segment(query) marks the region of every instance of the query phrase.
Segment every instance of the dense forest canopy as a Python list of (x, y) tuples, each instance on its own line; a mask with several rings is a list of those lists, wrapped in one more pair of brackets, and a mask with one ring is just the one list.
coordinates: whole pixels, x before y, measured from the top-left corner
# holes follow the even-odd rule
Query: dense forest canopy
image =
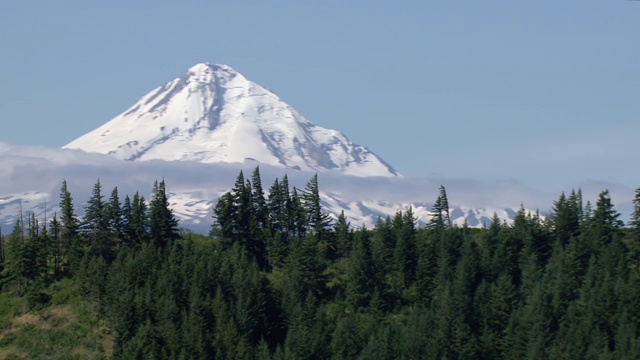
[[(583, 202), (580, 190), (561, 195), (554, 203), (551, 215), (545, 218), (520, 210), (510, 226), (495, 216), (491, 225), (480, 229), (451, 225), (446, 190), (441, 186), (429, 225), (418, 229), (411, 207), (379, 221), (373, 229), (353, 227), (342, 214), (334, 221), (321, 210), (318, 175), (311, 178), (304, 189), (290, 188), (286, 174), (264, 191), (258, 167), (248, 179), (241, 171), (232, 189), (220, 198), (213, 212), (214, 222), (208, 237), (180, 230), (168, 203), (164, 181), (154, 183), (150, 202), (138, 193), (121, 199), (116, 187), (106, 199), (97, 181), (82, 218), (77, 217), (71, 192), (63, 181), (60, 197), (61, 213), (40, 223), (31, 213), (20, 217), (12, 233), (2, 237), (0, 265), (1, 297), (25, 302), (28, 312), (45, 313), (61, 284), (74, 283), (113, 343), (112, 349), (97, 348), (106, 356), (118, 359), (508, 359), (640, 358), (640, 188), (636, 192), (633, 215), (625, 228), (605, 189), (593, 205)], [(0, 318), (0, 348), (21, 344)], [(62, 343), (48, 349), (50, 358), (69, 358)], [(21, 345), (15, 354), (39, 355), (42, 350)]]

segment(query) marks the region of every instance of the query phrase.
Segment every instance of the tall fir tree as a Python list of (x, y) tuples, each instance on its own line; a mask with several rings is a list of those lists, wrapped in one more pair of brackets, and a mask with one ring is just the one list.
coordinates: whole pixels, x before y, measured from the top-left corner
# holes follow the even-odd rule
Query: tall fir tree
[(599, 251), (600, 247), (610, 243), (621, 234), (621, 229), (624, 224), (619, 218), (620, 214), (615, 209), (608, 190), (604, 190), (599, 195), (596, 207), (589, 221), (590, 245), (592, 251)]
[(149, 204), (149, 212), (148, 216), (149, 222), (149, 229), (151, 240), (157, 247), (165, 247), (168, 242), (176, 240), (179, 236), (178, 231), (178, 221), (170, 208), (166, 192), (166, 188), (165, 181), (154, 182), (152, 199)]
[(343, 210), (341, 211), (333, 227), (333, 231), (335, 240), (335, 249), (336, 257), (346, 257), (349, 253), (351, 251), (353, 239), (353, 231), (350, 227), (350, 222), (348, 222)]
[(265, 231), (267, 227), (267, 218), (268, 214), (265, 195), (263, 190), (259, 167), (257, 165), (252, 174), (251, 180), (252, 188), (252, 198), (253, 206), (255, 217), (256, 226), (259, 231)]
[(627, 258), (629, 263), (629, 267), (635, 275), (640, 275), (640, 188), (636, 189), (633, 201), (633, 211), (629, 223), (630, 228), (625, 237), (624, 242), (627, 248)]
[(309, 228), (318, 240), (322, 239), (330, 224), (330, 217), (322, 211), (321, 201), (319, 193), (318, 177), (317, 172), (307, 183), (303, 192), (302, 201), (307, 213), (308, 224)]
[(286, 206), (288, 217), (287, 233), (291, 236), (298, 239), (302, 239), (306, 237), (308, 226), (308, 219), (306, 211), (304, 207), (303, 202), (298, 189), (294, 187)]
[(558, 200), (554, 202), (551, 219), (556, 238), (565, 246), (571, 238), (579, 235), (582, 207), (579, 203), (578, 197), (573, 190), (571, 194), (568, 198), (562, 193)]
[(430, 226), (436, 228), (444, 228), (451, 227), (451, 223), (449, 207), (446, 191), (444, 186), (440, 185), (439, 190), (439, 194), (434, 203), (432, 211), (432, 218), (430, 222)]
[(62, 252), (62, 246), (60, 237), (61, 227), (60, 221), (58, 220), (57, 213), (55, 213), (49, 224), (50, 244), (53, 270), (54, 276), (58, 276), (61, 272)]
[(233, 195), (228, 191), (219, 198), (213, 210), (213, 216), (214, 220), (211, 227), (210, 236), (220, 238), (224, 240), (233, 238), (234, 234), (234, 222), (233, 218), (235, 213), (235, 205)]
[(393, 222), (393, 228), (396, 235), (396, 244), (393, 255), (395, 271), (397, 271), (400, 287), (404, 288), (408, 288), (415, 279), (415, 274), (418, 258), (416, 243), (416, 238), (415, 219), (412, 208), (410, 207), (403, 213), (399, 210), (395, 216)]
[(241, 170), (231, 191), (232, 192), (235, 208), (235, 214), (232, 215), (234, 233), (232, 239), (235, 242), (239, 242), (248, 249), (249, 245), (248, 243), (252, 234), (252, 198), (250, 182), (246, 181)]
[(269, 190), (269, 194), (267, 198), (268, 222), (268, 226), (271, 232), (272, 236), (276, 233), (282, 233), (286, 227), (284, 218), (286, 199), (283, 198), (282, 186), (277, 177)]
[(128, 207), (128, 195), (125, 199), (124, 211), (125, 215), (125, 238), (127, 239), (127, 243), (131, 246), (138, 246), (149, 241), (148, 222), (147, 220), (148, 216), (148, 209), (144, 197), (137, 192), (136, 191), (130, 203), (130, 207)]
[(63, 258), (65, 258), (68, 269), (72, 271), (76, 270), (83, 255), (83, 248), (79, 234), (79, 225), (80, 223), (75, 212), (72, 196), (68, 189), (66, 180), (63, 180), (60, 196), (60, 203), (61, 215), (60, 220), (61, 226), (60, 230), (61, 254)]
[(103, 198), (102, 190), (99, 179), (94, 186), (90, 199), (88, 200), (81, 228), (88, 241), (89, 249), (90, 253), (95, 256), (100, 256), (104, 258), (108, 261), (112, 260), (113, 250), (111, 235), (109, 231), (109, 221), (107, 215), (107, 205)]
[(119, 195), (118, 189), (116, 186), (112, 191), (109, 199), (106, 205), (106, 215), (108, 223), (109, 231), (113, 243), (116, 248), (119, 248), (123, 241), (124, 231), (123, 211), (122, 206)]

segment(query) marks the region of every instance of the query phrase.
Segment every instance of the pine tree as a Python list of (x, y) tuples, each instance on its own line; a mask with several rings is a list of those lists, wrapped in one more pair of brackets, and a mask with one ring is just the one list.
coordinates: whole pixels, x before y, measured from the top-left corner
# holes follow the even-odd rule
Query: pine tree
[(556, 238), (565, 246), (571, 238), (578, 235), (580, 227), (581, 207), (578, 203), (577, 197), (574, 191), (568, 199), (563, 192), (557, 201), (555, 201), (551, 217)]
[(269, 190), (267, 205), (268, 215), (268, 223), (272, 236), (276, 233), (282, 233), (285, 229), (285, 213), (286, 199), (283, 198), (282, 186), (277, 177)]
[(624, 240), (627, 250), (627, 256), (629, 267), (636, 275), (640, 275), (640, 187), (635, 192), (635, 196), (633, 200), (633, 210), (629, 224), (630, 228)]
[(125, 199), (125, 203), (123, 209), (125, 224), (124, 228), (125, 230), (125, 238), (127, 239), (127, 243), (131, 246), (138, 246), (141, 244), (148, 242), (149, 237), (147, 220), (148, 216), (148, 212), (146, 203), (144, 197), (137, 192), (136, 191), (130, 204), (128, 195)]
[(439, 194), (433, 206), (432, 213), (432, 218), (430, 222), (431, 227), (440, 229), (443, 228), (451, 227), (451, 221), (449, 211), (449, 206), (445, 188), (441, 185), (439, 189)]
[(51, 253), (49, 238), (46, 226), (46, 223), (39, 227), (39, 222), (36, 218), (33, 212), (30, 215), (29, 227), (30, 225), (30, 238), (28, 243), (31, 248), (32, 261), (36, 278), (42, 281), (43, 286), (50, 279), (48, 278), (49, 270), (48, 263)]
[(288, 219), (287, 232), (290, 237), (294, 237), (300, 240), (305, 238), (308, 230), (308, 218), (298, 189), (294, 187), (286, 204), (286, 212), (288, 215)]
[(122, 222), (122, 244), (130, 246), (133, 245), (133, 240), (131, 236), (130, 230), (130, 226), (129, 222), (132, 216), (132, 204), (131, 199), (129, 195), (125, 195), (125, 196), (121, 210)]
[(318, 176), (316, 173), (307, 183), (302, 195), (302, 202), (307, 213), (308, 225), (310, 230), (318, 240), (322, 239), (330, 223), (330, 217), (322, 211), (321, 201), (319, 193), (318, 180)]
[(26, 293), (28, 282), (28, 266), (31, 261), (27, 252), (26, 243), (24, 235), (23, 224), (22, 219), (17, 219), (14, 226), (13, 230), (8, 237), (6, 245), (7, 248), (6, 253), (6, 266), (8, 274), (7, 282), (13, 286), (15, 292), (20, 296), (24, 295)]
[(94, 186), (91, 197), (88, 201), (85, 210), (85, 215), (81, 227), (88, 240), (90, 253), (95, 256), (100, 256), (104, 258), (108, 261), (112, 260), (113, 248), (111, 242), (111, 238), (109, 230), (109, 222), (107, 216), (107, 205), (103, 199), (100, 181), (98, 180)]
[(624, 224), (621, 220), (618, 219), (620, 215), (615, 209), (610, 197), (608, 190), (604, 190), (600, 194), (593, 214), (589, 221), (591, 240), (591, 249), (596, 252), (601, 246), (609, 244), (612, 240), (620, 235), (620, 230)]
[(255, 215), (253, 207), (252, 193), (252, 189), (250, 181), (246, 181), (242, 171), (240, 171), (233, 188), (222, 196), (214, 208), (214, 224), (212, 228), (212, 234), (219, 234), (228, 245), (236, 243), (240, 244), (245, 250), (250, 252), (255, 255), (257, 246), (254, 242), (257, 231)]
[(72, 196), (68, 189), (66, 180), (63, 180), (60, 197), (60, 202), (61, 216), (60, 220), (61, 224), (60, 233), (61, 250), (61, 255), (66, 258), (68, 265), (72, 271), (76, 269), (83, 255), (83, 250), (79, 234), (79, 221), (75, 213)]
[(49, 227), (51, 247), (51, 254), (53, 262), (53, 270), (55, 276), (59, 275), (61, 270), (62, 252), (62, 246), (60, 236), (61, 229), (61, 225), (57, 217), (57, 213), (54, 213), (54, 215), (50, 222)]
[(347, 302), (352, 306), (355, 311), (368, 307), (374, 292), (374, 286), (373, 284), (375, 275), (369, 240), (368, 236), (366, 232), (359, 232), (353, 248), (350, 253), (347, 264), (347, 275), (346, 298)]
[(343, 211), (341, 211), (334, 225), (334, 229), (335, 243), (336, 249), (335, 249), (337, 257), (344, 257), (348, 255), (351, 250), (354, 235), (349, 223)]
[(253, 216), (252, 187), (250, 181), (244, 179), (242, 171), (241, 171), (236, 180), (236, 182), (232, 192), (236, 206), (235, 224), (236, 238), (233, 240), (240, 241), (248, 249), (251, 247), (249, 243), (254, 233), (255, 220)]
[[(7, 246), (8, 248), (7, 269), (8, 275), (7, 282), (12, 288), (15, 294), (19, 296), (28, 295), (30, 291), (34, 288), (33, 284), (38, 283), (43, 285), (47, 279), (47, 253), (44, 240), (39, 231), (39, 226), (34, 214), (30, 213), (28, 217), (27, 228), (28, 236), (25, 237), (22, 218), (17, 221), (13, 231), (9, 237)], [(38, 294), (41, 288), (38, 288)]]
[(118, 189), (116, 186), (112, 191), (109, 199), (106, 205), (106, 215), (109, 227), (109, 233), (115, 246), (118, 248), (123, 241), (124, 232), (123, 211), (119, 196)]
[(255, 216), (256, 226), (261, 232), (267, 229), (267, 215), (268, 217), (267, 206), (265, 196), (262, 185), (260, 174), (259, 166), (257, 166), (254, 171), (252, 175), (251, 181), (252, 185), (252, 199), (254, 212)]
[(385, 302), (390, 301), (387, 297), (388, 293), (387, 289), (388, 287), (386, 282), (380, 281), (388, 278), (390, 273), (394, 270), (394, 251), (396, 244), (396, 239), (391, 219), (388, 215), (385, 219), (379, 218), (374, 229), (371, 240), (372, 254), (375, 266), (375, 270), (377, 283), (382, 286), (378, 289), (385, 298)]
[(149, 218), (149, 231), (151, 239), (155, 246), (160, 247), (165, 247), (168, 242), (176, 240), (178, 237), (178, 221), (169, 206), (166, 190), (165, 181), (163, 180), (158, 183), (156, 180), (153, 187), (153, 195), (149, 205), (148, 220)]
[(406, 289), (412, 284), (415, 279), (415, 273), (418, 260), (416, 244), (416, 239), (415, 218), (411, 207), (409, 207), (404, 214), (400, 211), (397, 212), (393, 221), (393, 227), (396, 238), (396, 244), (393, 255), (394, 261), (394, 266), (399, 276), (400, 284), (401, 288)]
[(213, 214), (214, 221), (210, 232), (210, 236), (225, 239), (233, 239), (235, 232), (234, 223), (235, 205), (233, 196), (229, 191), (220, 197), (213, 210), (214, 216)]

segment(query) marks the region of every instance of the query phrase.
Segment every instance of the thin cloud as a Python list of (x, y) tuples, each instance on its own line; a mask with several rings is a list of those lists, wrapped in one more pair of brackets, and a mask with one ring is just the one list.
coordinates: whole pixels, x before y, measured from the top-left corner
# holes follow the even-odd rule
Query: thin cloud
[[(82, 211), (96, 181), (100, 178), (105, 198), (116, 185), (122, 197), (138, 191), (148, 199), (154, 180), (165, 179), (169, 193), (185, 198), (198, 198), (213, 204), (220, 195), (232, 187), (240, 169), (248, 179), (257, 164), (253, 161), (242, 164), (205, 164), (194, 162), (172, 162), (158, 161), (128, 162), (97, 154), (90, 154), (79, 151), (39, 147), (11, 146), (0, 142), (0, 197), (15, 199), (24, 197), (26, 206), (38, 207), (43, 212), (43, 202), (47, 202), (50, 213), (55, 210), (59, 200), (59, 191), (62, 180), (66, 179), (75, 201), (78, 212)], [(534, 190), (513, 179), (491, 182), (483, 182), (471, 179), (438, 177), (425, 178), (356, 178), (328, 172), (319, 173), (320, 188), (323, 193), (334, 195), (344, 202), (383, 202), (391, 204), (418, 204), (428, 208), (437, 197), (439, 185), (445, 185), (450, 205), (477, 208), (517, 208), (521, 205), (529, 209), (539, 209), (543, 212), (548, 211), (560, 193), (546, 193)], [(586, 198), (595, 203), (599, 191), (609, 188), (614, 201), (625, 215), (621, 218), (626, 221), (634, 189), (620, 184), (603, 182), (587, 181), (576, 185), (582, 188)], [(302, 189), (314, 174), (260, 165), (263, 189), (268, 190), (276, 178), (281, 179), (286, 173), (292, 186)], [(0, 201), (0, 221), (10, 219), (16, 215), (15, 208), (4, 206)], [(198, 213), (204, 222), (210, 221), (210, 212), (199, 208)]]

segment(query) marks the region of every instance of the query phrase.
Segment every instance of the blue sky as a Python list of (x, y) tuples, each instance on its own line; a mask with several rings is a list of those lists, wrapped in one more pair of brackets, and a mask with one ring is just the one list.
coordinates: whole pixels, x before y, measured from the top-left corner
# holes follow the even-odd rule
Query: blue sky
[(512, 179), (532, 187), (557, 192), (590, 183), (617, 184), (631, 189), (639, 186), (640, 124), (640, 1), (469, 1), (447, 2), (409, 1), (284, 1), (186, 1), (5, 1), (0, 4), (0, 124), (0, 141), (15, 145), (41, 145), (57, 148), (118, 115), (148, 91), (184, 73), (191, 66), (200, 62), (226, 63), (278, 95), (314, 123), (342, 131), (354, 142), (365, 145), (407, 176), (465, 178), (489, 181)]

